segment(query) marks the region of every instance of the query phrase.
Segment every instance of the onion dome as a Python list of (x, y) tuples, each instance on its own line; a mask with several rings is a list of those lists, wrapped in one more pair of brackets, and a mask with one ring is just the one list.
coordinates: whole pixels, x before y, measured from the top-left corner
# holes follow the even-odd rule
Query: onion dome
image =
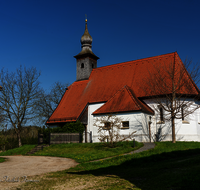
[(91, 48), (92, 47), (91, 43), (92, 45), (92, 38), (88, 31), (87, 24), (87, 18), (85, 21), (85, 31), (81, 38), (82, 49), (83, 47), (87, 47)]
[(95, 60), (99, 59), (92, 51), (92, 42), (93, 40), (91, 36), (88, 31), (87, 24), (87, 19), (85, 19), (85, 31), (81, 38), (81, 46), (82, 50), (81, 51), (78, 55), (74, 56), (76, 58), (80, 58), (84, 56), (89, 56), (95, 59)]

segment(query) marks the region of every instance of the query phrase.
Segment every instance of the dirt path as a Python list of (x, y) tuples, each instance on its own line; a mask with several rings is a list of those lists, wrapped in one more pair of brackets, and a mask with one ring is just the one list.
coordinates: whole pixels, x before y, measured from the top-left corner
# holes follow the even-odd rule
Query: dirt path
[[(0, 164), (0, 189), (5, 189), (5, 188), (9, 189), (11, 187), (17, 186), (22, 183), (20, 182), (16, 182), (8, 181), (14, 178), (15, 178), (16, 181), (18, 177), (28, 176), (27, 177), (28, 180), (31, 180), (30, 176), (38, 175), (50, 172), (60, 171), (63, 170), (68, 169), (77, 165), (78, 163), (77, 164), (74, 160), (67, 158), (52, 157), (34, 156), (0, 156), (7, 159), (8, 160)], [(5, 175), (9, 177), (6, 179)]]
[[(27, 176), (27, 180), (32, 180), (31, 176), (39, 175), (50, 172), (54, 172), (63, 170), (68, 169), (77, 165), (78, 165), (78, 163), (71, 159), (67, 158), (54, 157), (40, 156), (0, 156), (7, 159), (8, 160), (0, 164), (0, 188), (1, 190), (14, 189), (21, 184), (24, 183), (25, 176)], [(151, 149), (155, 147), (155, 143), (144, 143), (144, 146), (137, 150), (124, 154), (124, 155), (136, 153), (144, 151)], [(24, 177), (23, 180), (19, 180), (19, 183), (17, 180), (18, 177)], [(90, 161), (92, 162), (99, 161), (104, 159), (99, 159), (101, 160)], [(113, 157), (108, 157), (110, 158), (105, 158), (105, 159), (109, 159)], [(6, 179), (5, 175), (9, 177)], [(14, 179), (16, 182), (11, 181)]]
[[(148, 150), (155, 148), (155, 144), (153, 143), (144, 143), (143, 142), (144, 146), (134, 151), (132, 151), (128, 153), (120, 154), (123, 155), (129, 155), (130, 154), (142, 152)], [(114, 156), (101, 159), (90, 161), (88, 162), (95, 162), (109, 159), (113, 158), (118, 156), (119, 155), (115, 156)]]

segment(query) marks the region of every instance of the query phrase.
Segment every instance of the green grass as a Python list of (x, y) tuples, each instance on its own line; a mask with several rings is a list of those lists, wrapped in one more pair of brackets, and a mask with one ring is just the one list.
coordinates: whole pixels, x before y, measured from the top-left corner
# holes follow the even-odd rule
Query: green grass
[(4, 158), (0, 158), (0, 163), (5, 161), (5, 159)]
[(24, 145), (18, 148), (8, 150), (4, 152), (1, 152), (0, 155), (1, 156), (16, 155), (24, 155), (36, 146), (37, 145)]
[(119, 156), (106, 160), (88, 163), (82, 163), (75, 167), (64, 171), (47, 174), (41, 178), (42, 177), (35, 177), (41, 181), (37, 184), (27, 183), (23, 185), (23, 189), (54, 189), (55, 185), (59, 189), (96, 189), (119, 190), (123, 189), (162, 190), (170, 190), (199, 189), (200, 185), (200, 143), (196, 142), (177, 142), (175, 145), (170, 142), (159, 142), (154, 149), (135, 154), (123, 156)]
[(110, 148), (101, 143), (91, 143), (84, 144), (86, 143), (77, 144), (79, 143), (64, 144), (50, 145), (52, 146), (43, 149), (43, 151), (36, 152), (34, 155), (47, 156), (51, 156), (64, 157), (71, 158), (75, 160), (80, 163), (86, 162), (103, 158), (115, 156), (135, 150), (143, 146), (143, 144), (141, 143), (136, 142), (136, 146), (137, 147), (133, 148), (133, 142), (131, 141), (129, 142), (119, 142), (115, 148)]

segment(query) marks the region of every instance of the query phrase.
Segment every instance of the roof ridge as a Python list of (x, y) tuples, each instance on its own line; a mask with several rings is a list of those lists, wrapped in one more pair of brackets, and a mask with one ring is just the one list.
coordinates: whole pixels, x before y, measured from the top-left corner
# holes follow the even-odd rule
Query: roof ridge
[(106, 106), (106, 104), (112, 100), (112, 98), (113, 100), (115, 96), (121, 91), (123, 91), (121, 90), (125, 87), (123, 87), (115, 93), (107, 102), (96, 110), (95, 111), (95, 112), (102, 108), (102, 107)]
[(185, 71), (186, 75), (190, 81), (191, 81), (194, 86), (195, 89), (199, 92), (200, 92), (200, 90), (196, 84), (193, 80), (193, 79), (187, 69), (185, 65), (177, 53), (178, 52), (175, 52), (174, 57), (178, 59), (178, 61), (183, 67)]
[(118, 93), (120, 93), (125, 89), (126, 89), (133, 102), (137, 105), (139, 109), (143, 109), (142, 108), (135, 99), (132, 95), (132, 93), (128, 90), (128, 86), (126, 85), (123, 87), (114, 94), (106, 103), (96, 110), (93, 112), (96, 112), (106, 106), (107, 104), (108, 103), (113, 100)]
[(174, 53), (179, 54), (176, 52), (170, 52), (172, 53), (163, 54), (151, 57), (144, 58), (133, 60), (128, 61), (119, 63), (116, 63), (109, 65), (96, 68), (92, 69), (95, 70), (97, 70), (108, 67), (118, 66), (124, 64), (129, 64), (133, 62), (144, 60), (153, 59), (157, 58), (161, 56), (163, 57), (171, 54), (172, 56)]
[[(143, 102), (144, 101), (139, 100), (137, 96), (135, 94), (133, 90), (128, 89), (128, 90), (131, 94), (133, 96), (134, 100), (140, 109), (143, 110), (145, 109), (145, 105), (146, 106), (149, 108), (153, 111), (151, 108), (152, 107), (150, 107)], [(127, 87), (129, 88), (128, 85)], [(132, 91), (133, 91), (133, 92), (132, 93)]]
[(136, 100), (137, 97), (136, 96), (134, 97), (131, 91), (130, 91), (128, 86), (126, 84), (125, 87), (132, 99), (140, 109), (142, 109), (138, 102)]
[(85, 83), (89, 81), (89, 79), (85, 79), (83, 80), (79, 80), (72, 83), (71, 85), (78, 83)]

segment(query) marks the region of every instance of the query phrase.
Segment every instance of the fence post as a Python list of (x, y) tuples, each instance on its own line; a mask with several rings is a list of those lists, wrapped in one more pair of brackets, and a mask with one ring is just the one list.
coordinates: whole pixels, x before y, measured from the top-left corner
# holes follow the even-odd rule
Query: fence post
[(92, 143), (92, 131), (90, 131), (90, 143)]
[(135, 139), (133, 139), (133, 147), (135, 147)]
[(83, 134), (79, 133), (79, 143), (83, 142), (82, 141), (82, 135)]

